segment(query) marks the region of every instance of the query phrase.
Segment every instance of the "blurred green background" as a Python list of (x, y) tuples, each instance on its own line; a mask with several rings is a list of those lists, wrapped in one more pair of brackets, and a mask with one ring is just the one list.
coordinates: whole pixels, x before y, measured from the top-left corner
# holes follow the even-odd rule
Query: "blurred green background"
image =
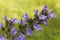
[(14, 18), (20, 19), (22, 15), (23, 14), (27, 12), (29, 16), (29, 17), (33, 17), (34, 13), (33, 11), (36, 9), (40, 10), (39, 11), (39, 14), (42, 9), (43, 9), (44, 5), (48, 5), (49, 9), (49, 11), (54, 10), (56, 11), (54, 13), (56, 14), (57, 18), (53, 19), (53, 18), (49, 20), (48, 25), (48, 27), (44, 26), (46, 25), (41, 25), (43, 29), (41, 30), (43, 31), (37, 32), (36, 29), (33, 33), (33, 36), (32, 37), (28, 37), (27, 35), (26, 39), (29, 40), (60, 40), (60, 0), (0, 0), (0, 22), (4, 23), (3, 17), (6, 15), (8, 18), (9, 19), (13, 17)]

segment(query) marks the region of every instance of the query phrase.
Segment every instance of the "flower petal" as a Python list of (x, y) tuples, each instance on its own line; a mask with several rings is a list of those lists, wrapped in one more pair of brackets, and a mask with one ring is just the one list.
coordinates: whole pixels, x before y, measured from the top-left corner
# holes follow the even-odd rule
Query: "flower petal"
[(44, 7), (44, 10), (49, 10), (48, 6), (46, 4)]
[(25, 24), (25, 20), (22, 20), (21, 18), (20, 24)]
[(17, 32), (15, 28), (11, 28), (10, 32), (13, 34), (11, 35), (15, 35)]
[(42, 30), (41, 26), (37, 24), (34, 24), (34, 29), (35, 27), (36, 31), (38, 31)]
[(48, 26), (48, 22), (47, 21), (43, 21), (43, 23), (47, 26)]
[(2, 36), (0, 36), (0, 40), (6, 40), (6, 38)]
[(38, 10), (34, 10), (34, 13), (37, 14), (38, 12)]
[(53, 10), (48, 14), (53, 14), (54, 12), (54, 10)]
[(40, 14), (39, 19), (44, 20), (48, 17), (47, 16), (41, 15)]
[(25, 35), (21, 33), (19, 36), (19, 40), (26, 40)]
[(54, 13), (54, 10), (53, 10), (47, 15), (52, 18), (56, 18), (56, 15), (52, 13)]
[(54, 14), (50, 14), (51, 19), (52, 18), (56, 18), (56, 15)]
[(7, 17), (5, 15), (4, 18), (5, 22), (7, 19)]
[(15, 38), (13, 39), (15, 40), (19, 40), (19, 38), (17, 37)]
[(12, 23), (15, 24), (19, 22), (14, 18), (11, 18)]
[(21, 16), (24, 18), (26, 19), (24, 20), (28, 20), (28, 16), (27, 13)]
[(0, 23), (0, 28), (3, 28), (4, 27), (2, 23)]
[(32, 32), (30, 28), (28, 28), (27, 27), (26, 32), (29, 36), (32, 36)]

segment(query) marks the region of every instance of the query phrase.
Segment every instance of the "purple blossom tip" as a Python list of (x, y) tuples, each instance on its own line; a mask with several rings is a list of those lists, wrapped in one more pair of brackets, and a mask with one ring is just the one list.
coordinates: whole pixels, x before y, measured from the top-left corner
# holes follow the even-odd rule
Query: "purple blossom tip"
[(15, 18), (11, 18), (11, 22), (14, 24), (18, 23), (18, 22)]
[(7, 17), (5, 15), (4, 18), (5, 22), (7, 19)]
[(24, 18), (26, 19), (24, 20), (28, 20), (28, 16), (27, 13), (21, 16)]
[(44, 20), (48, 17), (47, 16), (41, 15), (40, 14), (39, 19)]
[(47, 15), (52, 18), (56, 18), (56, 15), (52, 13), (54, 13), (54, 10), (53, 10)]
[(18, 37), (14, 38), (14, 40), (26, 40), (25, 35), (21, 33)]
[(0, 24), (0, 28), (3, 28), (3, 24), (1, 22)]
[(10, 32), (13, 34), (11, 35), (15, 35), (17, 32), (15, 28), (11, 28)]
[(26, 40), (25, 35), (21, 33), (19, 36), (19, 40)]
[(2, 36), (0, 36), (0, 40), (6, 40), (6, 38)]
[(37, 14), (38, 12), (38, 10), (34, 10), (34, 13)]
[(47, 21), (43, 21), (43, 23), (47, 26), (48, 26), (48, 22)]
[(41, 26), (37, 24), (34, 24), (34, 29), (35, 27), (36, 31), (38, 31), (42, 30)]
[(25, 24), (25, 20), (22, 20), (21, 18), (20, 23), (21, 24)]
[(54, 13), (54, 11), (53, 9), (50, 13), (50, 14)]
[(19, 40), (17, 36), (16, 38), (13, 39), (15, 40)]
[(46, 4), (44, 7), (44, 10), (49, 10), (48, 6)]
[(29, 36), (32, 36), (32, 32), (30, 28), (28, 28), (27, 27), (26, 32)]

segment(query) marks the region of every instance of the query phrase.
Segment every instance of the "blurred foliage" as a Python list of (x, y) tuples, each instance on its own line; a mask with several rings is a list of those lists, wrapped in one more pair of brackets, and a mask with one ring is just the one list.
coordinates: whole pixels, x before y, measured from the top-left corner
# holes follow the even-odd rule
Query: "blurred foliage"
[(55, 10), (55, 15), (56, 13), (57, 17), (56, 19), (51, 19), (49, 20), (49, 24), (48, 25), (50, 26), (46, 27), (44, 26), (46, 25), (41, 25), (43, 29), (42, 31), (38, 32), (34, 31), (33, 34), (33, 36), (31, 37), (27, 37), (29, 36), (25, 37), (28, 39), (26, 40), (60, 40), (60, 0), (0, 0), (0, 22), (1, 22), (5, 23), (4, 22), (3, 18), (5, 14), (8, 18), (9, 19), (13, 17), (14, 18), (20, 19), (22, 15), (23, 14), (27, 12), (29, 16), (29, 17), (33, 17), (34, 13), (33, 11), (36, 9), (40, 10), (39, 11), (39, 14), (42, 9), (43, 9), (44, 5), (48, 5), (49, 9), (50, 9), (49, 12), (52, 10)]

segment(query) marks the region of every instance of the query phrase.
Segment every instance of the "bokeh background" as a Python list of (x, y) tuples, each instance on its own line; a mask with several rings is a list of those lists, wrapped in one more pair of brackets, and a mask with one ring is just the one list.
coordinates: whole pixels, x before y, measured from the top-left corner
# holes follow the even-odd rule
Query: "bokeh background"
[(0, 22), (4, 23), (3, 17), (6, 15), (8, 19), (13, 18), (11, 17), (16, 18), (19, 20), (20, 20), (21, 16), (25, 13), (27, 12), (30, 18), (31, 16), (33, 19), (34, 12), (33, 12), (36, 8), (37, 10), (38, 8), (39, 14), (42, 9), (43, 9), (44, 5), (48, 5), (49, 9), (49, 13), (51, 10), (55, 10), (54, 14), (56, 14), (57, 18), (53, 19), (55, 18), (50, 19), (48, 23), (48, 27), (44, 26), (46, 25), (41, 25), (43, 29), (41, 31), (37, 32), (36, 30), (34, 31), (33, 32), (33, 36), (32, 37), (26, 36), (26, 39), (29, 40), (60, 40), (60, 0), (0, 0)]

